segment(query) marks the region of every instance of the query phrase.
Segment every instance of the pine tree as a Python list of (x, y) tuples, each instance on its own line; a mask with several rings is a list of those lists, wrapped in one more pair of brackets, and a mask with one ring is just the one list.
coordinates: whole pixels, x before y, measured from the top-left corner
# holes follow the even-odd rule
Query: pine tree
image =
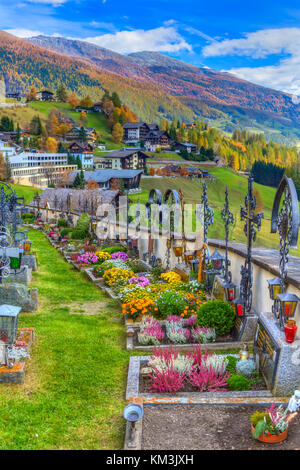
[(87, 138), (86, 132), (83, 126), (80, 129), (79, 134), (79, 138), (80, 142), (86, 142)]
[(56, 93), (56, 95), (57, 101), (64, 102), (66, 102), (68, 97), (66, 88), (64, 84), (62, 82), (58, 87)]

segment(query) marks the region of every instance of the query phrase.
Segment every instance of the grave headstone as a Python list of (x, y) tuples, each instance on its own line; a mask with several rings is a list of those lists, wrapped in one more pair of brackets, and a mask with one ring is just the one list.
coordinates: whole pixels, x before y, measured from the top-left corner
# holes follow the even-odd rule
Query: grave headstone
[(300, 383), (300, 338), (291, 344), (286, 342), (285, 335), (278, 327), (274, 320), (273, 313), (262, 313), (260, 316), (255, 340), (253, 350), (260, 369), (264, 376), (270, 389), (275, 396), (289, 396), (293, 394), (295, 389), (299, 389)]

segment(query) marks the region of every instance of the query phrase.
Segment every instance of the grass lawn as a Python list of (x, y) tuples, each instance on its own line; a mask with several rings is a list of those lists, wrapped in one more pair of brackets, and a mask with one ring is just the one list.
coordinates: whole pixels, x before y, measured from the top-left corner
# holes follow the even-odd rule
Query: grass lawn
[[(37, 313), (20, 315), (20, 326), (35, 328), (36, 339), (31, 352), (31, 359), (23, 385), (0, 385), (0, 449), (122, 449), (125, 428), (122, 412), (124, 405), (124, 393), (129, 355), (125, 350), (125, 327), (120, 321), (120, 309), (82, 274), (73, 269), (50, 244), (41, 232), (30, 231), (30, 236), (38, 253), (40, 264), (39, 271), (35, 273), (32, 287), (37, 287), (39, 291), (39, 309)], [(95, 310), (95, 302), (100, 302), (96, 315), (81, 315), (85, 311)]]
[(25, 186), (17, 184), (11, 184), (11, 186), (16, 192), (17, 196), (22, 197), (24, 197), (25, 201), (25, 203), (28, 203), (32, 201), (35, 196), (35, 195), (38, 191), (39, 194), (41, 191), (40, 189), (34, 188), (30, 186)]

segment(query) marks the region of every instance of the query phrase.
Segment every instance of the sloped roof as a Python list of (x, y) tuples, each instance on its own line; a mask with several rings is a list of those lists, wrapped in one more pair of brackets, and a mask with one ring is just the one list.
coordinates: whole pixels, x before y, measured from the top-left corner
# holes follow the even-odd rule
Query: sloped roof
[[(46, 188), (40, 195), (40, 208), (45, 207), (47, 203), (49, 209), (55, 209), (55, 199), (57, 202), (57, 209), (67, 210), (67, 201), (69, 194), (71, 199), (71, 208), (75, 211), (79, 210), (79, 205), (82, 212), (86, 200), (88, 204), (88, 211), (90, 214), (91, 208), (91, 203), (93, 200), (94, 207), (104, 204), (111, 204), (117, 197), (120, 193), (120, 191), (115, 190), (93, 189), (95, 190), (81, 189), (57, 188)], [(37, 202), (34, 198), (29, 205), (36, 208), (37, 206)]]
[(142, 122), (127, 122), (129, 123), (125, 123), (123, 126), (124, 129), (136, 128), (141, 127), (145, 125), (148, 127), (150, 127), (146, 124), (148, 123)]
[[(98, 183), (103, 183), (108, 181), (113, 178), (124, 179), (132, 179), (144, 172), (141, 170), (115, 170), (111, 169), (105, 170), (99, 169), (101, 170), (87, 171), (84, 174), (85, 181), (89, 182), (90, 181), (95, 181)], [(75, 171), (70, 174), (71, 178), (75, 178), (76, 174), (81, 172), (79, 171)]]

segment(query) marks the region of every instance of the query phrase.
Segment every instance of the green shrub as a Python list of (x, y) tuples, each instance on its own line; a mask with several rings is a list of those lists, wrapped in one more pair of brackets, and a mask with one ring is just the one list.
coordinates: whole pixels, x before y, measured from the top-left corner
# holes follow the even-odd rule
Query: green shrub
[(207, 327), (214, 328), (216, 332), (217, 336), (229, 334), (234, 325), (235, 317), (235, 313), (233, 307), (224, 301), (220, 301), (212, 300), (214, 301), (209, 301), (201, 306), (198, 310), (197, 314), (198, 318), (198, 325), (202, 327)]
[(61, 230), (60, 235), (63, 237), (67, 235), (72, 232), (72, 229), (70, 228), (65, 228)]
[(157, 306), (162, 317), (166, 318), (170, 315), (180, 315), (184, 310), (187, 303), (183, 296), (175, 291), (167, 291), (160, 294), (157, 301)]
[(249, 378), (255, 374), (256, 372), (256, 366), (255, 362), (251, 359), (245, 359), (238, 361), (236, 365), (236, 371), (237, 373), (246, 377)]
[(241, 375), (237, 374), (235, 374), (230, 377), (227, 382), (228, 386), (228, 389), (234, 391), (238, 391), (249, 390), (250, 386), (250, 384), (249, 380), (245, 377)]
[(268, 424), (271, 424), (271, 419), (268, 413), (264, 412), (256, 411), (257, 412), (253, 413), (250, 419), (251, 424), (252, 424), (255, 428), (259, 421), (263, 421), (265, 419)]
[(229, 373), (230, 374), (235, 374), (236, 372), (236, 363), (238, 362), (238, 358), (234, 356), (229, 355), (227, 358), (228, 361), (226, 369)]
[(59, 227), (68, 227), (68, 224), (66, 220), (61, 218), (59, 218), (57, 223)]
[(34, 219), (35, 219), (35, 214), (33, 213), (24, 213), (23, 215), (22, 213), (22, 218), (24, 221), (28, 220), (30, 221)]
[(78, 219), (76, 226), (76, 230), (78, 230), (86, 232), (89, 230), (90, 226), (90, 218), (88, 214), (84, 213), (83, 215), (82, 213)]
[(87, 235), (85, 231), (76, 229), (73, 229), (71, 233), (71, 238), (76, 240), (80, 240), (85, 239)]
[(112, 254), (120, 251), (123, 252), (127, 252), (127, 247), (119, 246), (108, 246), (110, 247), (106, 247), (102, 248), (101, 246), (101, 251), (106, 252), (110, 254)]

